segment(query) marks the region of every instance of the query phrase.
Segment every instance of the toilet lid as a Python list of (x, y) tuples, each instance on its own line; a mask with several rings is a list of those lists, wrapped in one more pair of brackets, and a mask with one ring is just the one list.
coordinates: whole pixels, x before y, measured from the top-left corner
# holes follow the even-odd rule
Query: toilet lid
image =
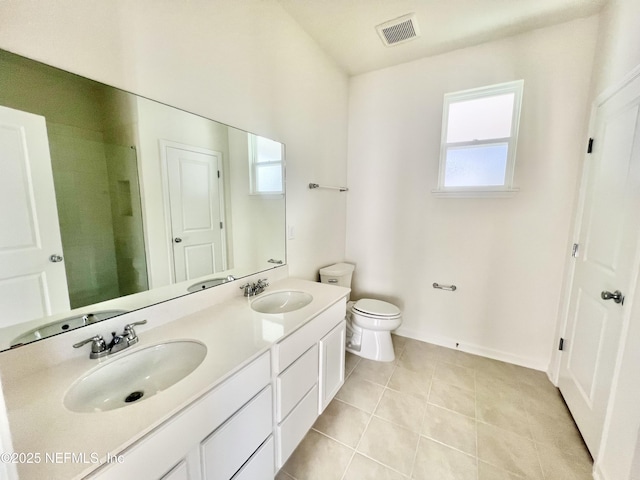
[(394, 317), (400, 315), (400, 309), (394, 305), (383, 301), (371, 299), (362, 299), (357, 301), (353, 307), (353, 309), (368, 315), (387, 317)]

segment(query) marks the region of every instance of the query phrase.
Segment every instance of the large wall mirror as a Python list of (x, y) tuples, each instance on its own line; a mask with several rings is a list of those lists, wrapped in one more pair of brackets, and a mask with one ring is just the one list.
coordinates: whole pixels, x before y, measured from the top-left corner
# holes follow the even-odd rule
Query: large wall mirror
[(284, 144), (107, 86), (8, 52), (0, 51), (0, 350), (6, 350), (140, 308), (285, 264)]

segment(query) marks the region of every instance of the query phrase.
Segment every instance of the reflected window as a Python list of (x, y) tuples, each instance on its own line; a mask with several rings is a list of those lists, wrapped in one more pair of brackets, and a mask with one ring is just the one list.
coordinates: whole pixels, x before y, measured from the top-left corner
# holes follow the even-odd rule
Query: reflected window
[(444, 97), (442, 137), (438, 191), (452, 191), (456, 190), (477, 191), (507, 190), (512, 189), (516, 145), (522, 93), (523, 81), (516, 81), (507, 83), (447, 94)]
[(257, 195), (266, 194), (282, 194), (284, 185), (283, 178), (283, 145), (270, 139), (254, 135), (249, 135), (250, 189), (251, 194)]

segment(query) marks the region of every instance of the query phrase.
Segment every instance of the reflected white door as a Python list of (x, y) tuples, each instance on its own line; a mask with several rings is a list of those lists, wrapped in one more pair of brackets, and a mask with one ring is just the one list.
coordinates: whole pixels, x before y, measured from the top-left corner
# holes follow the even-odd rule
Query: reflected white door
[(195, 148), (170, 146), (166, 145), (165, 150), (166, 155), (173, 251), (174, 271), (174, 278), (177, 282), (209, 275), (226, 269), (222, 199), (222, 155), (218, 152)]
[(631, 298), (617, 304), (613, 298), (603, 300), (602, 293), (620, 291), (624, 294), (630, 294), (638, 276), (638, 246), (640, 219), (640, 79), (621, 90), (598, 107), (595, 116), (595, 135), (592, 153), (587, 160), (584, 181), (584, 202), (581, 210), (579, 241), (580, 249), (575, 262), (559, 384), (560, 389), (594, 458), (599, 449), (623, 323), (629, 314)]
[(0, 106), (0, 324), (0, 328), (20, 323), (70, 309), (65, 270), (62, 255), (62, 248), (45, 117)]

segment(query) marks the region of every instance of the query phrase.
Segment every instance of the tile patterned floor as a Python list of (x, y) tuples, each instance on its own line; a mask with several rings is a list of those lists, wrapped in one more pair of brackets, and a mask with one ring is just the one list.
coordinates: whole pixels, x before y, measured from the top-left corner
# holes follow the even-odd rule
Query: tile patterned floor
[(276, 480), (503, 480), (529, 479), (540, 480), (574, 480), (591, 479), (592, 461), (560, 395), (544, 373), (401, 337), (394, 336), (396, 361), (388, 363), (373, 362), (347, 353), (347, 378), (343, 387), (278, 474)]

